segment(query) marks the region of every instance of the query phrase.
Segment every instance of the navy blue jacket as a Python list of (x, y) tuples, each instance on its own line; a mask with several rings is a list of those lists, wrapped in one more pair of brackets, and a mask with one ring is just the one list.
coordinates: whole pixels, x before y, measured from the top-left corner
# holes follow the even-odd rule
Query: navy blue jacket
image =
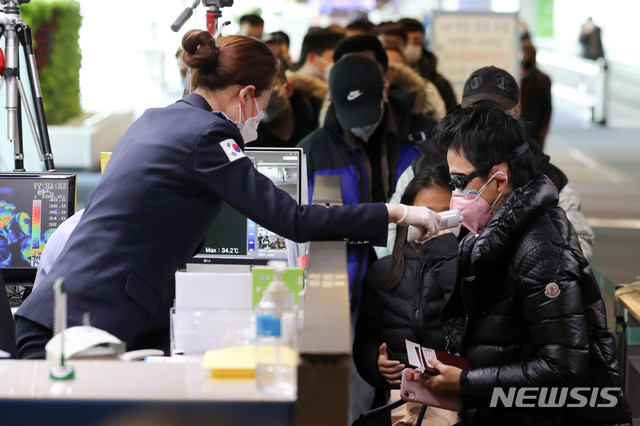
[(68, 294), (68, 325), (81, 325), (83, 313), (90, 312), (92, 326), (106, 330), (126, 342), (128, 350), (156, 347), (167, 350), (169, 345), (169, 309), (173, 304), (175, 288), (174, 276), (176, 269), (194, 254), (224, 201), (260, 225), (287, 238), (297, 241), (341, 239), (345, 237), (386, 242), (388, 214), (383, 203), (330, 209), (320, 206), (298, 206), (286, 192), (276, 188), (268, 178), (257, 172), (252, 163), (242, 152), (242, 138), (236, 126), (221, 113), (214, 113), (203, 97), (193, 94), (166, 108), (148, 110), (129, 128), (116, 147), (100, 182), (88, 199), (83, 217), (45, 280), (24, 302), (17, 315), (52, 329), (53, 307), (52, 283), (60, 276), (66, 279)]

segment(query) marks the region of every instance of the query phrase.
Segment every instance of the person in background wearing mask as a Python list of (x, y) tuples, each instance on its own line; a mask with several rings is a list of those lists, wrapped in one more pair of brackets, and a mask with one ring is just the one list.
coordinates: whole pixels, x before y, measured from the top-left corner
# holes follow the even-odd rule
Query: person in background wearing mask
[[(285, 192), (277, 188), (269, 178), (259, 173), (243, 152), (244, 145), (256, 139), (258, 125), (269, 100), (279, 63), (265, 44), (250, 37), (230, 36), (215, 40), (207, 31), (191, 30), (183, 36), (184, 61), (192, 70), (193, 92), (171, 106), (147, 110), (127, 131), (115, 148), (99, 184), (90, 195), (81, 219), (45, 279), (23, 303), (17, 313), (16, 334), (19, 358), (44, 358), (46, 344), (53, 334), (53, 282), (60, 277), (66, 278), (69, 326), (81, 325), (83, 314), (90, 312), (92, 325), (114, 335), (125, 342), (128, 350), (156, 348), (169, 352), (169, 312), (175, 297), (175, 271), (191, 258), (225, 202), (260, 225), (294, 241), (356, 239), (385, 244), (388, 221), (420, 226), (424, 240), (439, 231), (437, 215), (425, 207), (377, 204), (334, 207), (299, 205)], [(180, 227), (171, 226), (177, 216), (187, 218)]]
[[(594, 425), (631, 424), (631, 412), (621, 389), (622, 385), (613, 335), (607, 328), (605, 306), (595, 277), (579, 246), (577, 235), (559, 204), (557, 189), (546, 176), (535, 171), (532, 154), (521, 122), (500, 108), (488, 104), (451, 111), (440, 123), (436, 137), (439, 145), (446, 150), (451, 179), (455, 187), (450, 207), (460, 210), (464, 217), (463, 225), (472, 231), (459, 244), (456, 283), (452, 294), (442, 309), (440, 317), (448, 331), (449, 351), (467, 358), (471, 370), (465, 371), (432, 358), (431, 363), (440, 373), (426, 380), (424, 385), (434, 391), (458, 394), (462, 402), (461, 418), (465, 426), (484, 425)], [(535, 397), (520, 403), (519, 408), (505, 407), (504, 400), (494, 399), (496, 392), (518, 392), (527, 387)], [(573, 397), (575, 389), (588, 389), (590, 398), (595, 387), (599, 392), (592, 403), (579, 408), (580, 399)], [(543, 390), (566, 388), (567, 398), (544, 398)], [(600, 392), (604, 387), (610, 389), (606, 397)], [(552, 400), (560, 404), (547, 404)]]
[(437, 58), (431, 51), (427, 50), (425, 40), (425, 30), (423, 25), (419, 21), (409, 18), (404, 18), (398, 21), (405, 28), (407, 35), (407, 43), (404, 49), (405, 56), (408, 62), (424, 79), (432, 82), (436, 86), (446, 105), (446, 109), (449, 110), (458, 104), (454, 91), (449, 81), (443, 76), (437, 72)]
[[(404, 62), (392, 61), (388, 55), (383, 68), (385, 72), (385, 77), (397, 88), (406, 92), (408, 87), (412, 87), (409, 91), (416, 91), (416, 105), (424, 103), (427, 103), (428, 115), (435, 120), (441, 119), (446, 113), (446, 106), (435, 85), (430, 81), (423, 78)], [(383, 53), (386, 57), (386, 50), (403, 52), (406, 44), (406, 33), (401, 25), (390, 23), (386, 23), (378, 26), (376, 30), (379, 43), (382, 47)], [(361, 45), (369, 50), (372, 48), (365, 46), (373, 44), (369, 40), (371, 36), (367, 35), (360, 35), (344, 40), (341, 44), (352, 46), (351, 51)], [(425, 88), (415, 88), (416, 85), (423, 85)], [(334, 53), (334, 62), (337, 56)]]
[(333, 54), (335, 49), (338, 44), (345, 36), (330, 29), (315, 28), (311, 28), (305, 36), (303, 40), (300, 57), (296, 73), (309, 75), (327, 82), (330, 68), (333, 63)]
[(280, 67), (274, 83), (273, 90), (258, 129), (258, 137), (252, 146), (263, 147), (294, 147), (306, 136), (318, 128), (318, 121), (314, 114), (313, 108), (309, 99), (298, 90), (287, 79), (287, 62), (282, 56), (279, 50), (272, 49), (275, 55), (280, 61)]
[(536, 50), (534, 46), (530, 44), (522, 44), (521, 79), (520, 85), (521, 89), (520, 101), (521, 107), (521, 116), (526, 124), (527, 134), (531, 140), (535, 142), (541, 149), (544, 149), (544, 144), (549, 127), (552, 111), (551, 86), (551, 81), (548, 75), (538, 69), (536, 59)]
[(329, 74), (333, 63), (333, 54), (336, 47), (340, 41), (344, 36), (331, 30), (318, 28), (311, 28), (304, 37), (301, 51), (300, 60), (297, 65), (297, 70), (288, 74), (288, 79), (302, 94), (308, 98), (312, 105), (317, 124), (321, 125), (325, 103), (329, 92), (327, 83)]
[[(337, 175), (341, 177), (342, 200), (344, 205), (386, 201), (395, 187), (396, 179), (419, 154), (416, 144), (419, 135), (431, 135), (436, 122), (411, 113), (413, 96), (397, 93), (388, 97), (388, 87), (385, 83), (381, 67), (371, 59), (360, 55), (352, 54), (344, 57), (335, 64), (331, 72), (329, 84), (332, 103), (329, 107), (323, 127), (315, 131), (302, 140), (298, 146), (303, 148), (306, 155), (310, 199), (313, 192), (315, 178), (319, 175)], [(372, 258), (371, 244), (359, 244), (348, 246), (348, 267), (352, 311), (358, 311), (361, 281)]]
[(239, 35), (247, 36), (254, 38), (258, 40), (262, 40), (264, 32), (264, 21), (259, 15), (255, 14), (249, 14), (243, 15), (240, 19), (240, 24)]

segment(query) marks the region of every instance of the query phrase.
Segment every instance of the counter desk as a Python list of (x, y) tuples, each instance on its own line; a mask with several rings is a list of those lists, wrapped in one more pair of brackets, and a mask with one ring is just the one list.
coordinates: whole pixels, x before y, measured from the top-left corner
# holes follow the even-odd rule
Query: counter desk
[[(79, 426), (135, 424), (118, 420), (118, 416), (144, 411), (143, 415), (163, 417), (162, 425), (262, 425), (302, 425), (307, 426), (348, 425), (348, 395), (351, 348), (349, 301), (345, 242), (312, 242), (304, 306), (303, 326), (300, 332), (297, 398), (259, 392), (253, 380), (219, 380), (211, 378), (210, 372), (201, 367), (201, 357), (186, 356), (182, 361), (144, 362), (69, 360), (68, 364), (75, 368), (75, 378), (67, 381), (52, 380), (49, 376), (50, 367), (56, 363), (51, 360), (0, 360), (0, 426), (52, 425)], [(152, 421), (135, 425), (158, 424)], [(174, 417), (181, 420), (169, 422)]]
[(42, 425), (46, 424), (83, 425), (102, 424), (118, 416), (142, 409), (174, 411), (177, 416), (188, 415), (222, 424), (256, 424), (256, 419), (260, 419), (260, 424), (271, 425), (293, 424), (295, 398), (271, 395), (258, 391), (253, 380), (212, 380), (208, 371), (202, 368), (199, 359), (187, 359), (182, 362), (161, 363), (110, 361), (69, 361), (75, 370), (75, 379), (60, 381), (49, 379), (49, 369), (55, 362), (43, 360), (39, 361), (11, 360), (0, 362), (0, 425)]

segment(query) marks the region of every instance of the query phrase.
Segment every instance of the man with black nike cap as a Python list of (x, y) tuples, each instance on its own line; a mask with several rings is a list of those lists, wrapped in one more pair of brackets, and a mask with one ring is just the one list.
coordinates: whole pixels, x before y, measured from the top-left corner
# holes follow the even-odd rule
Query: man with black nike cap
[[(479, 69), (472, 73), (464, 85), (461, 107), (465, 108), (480, 105), (492, 105), (497, 106), (516, 118), (520, 118), (521, 111), (519, 86), (513, 76), (503, 69), (493, 66), (487, 66)], [(581, 210), (580, 196), (568, 183), (568, 179), (564, 173), (550, 162), (550, 157), (544, 154), (538, 145), (533, 141), (529, 140), (529, 148), (533, 154), (535, 168), (543, 173), (549, 178), (559, 191), (559, 200), (558, 205), (564, 209), (569, 220), (576, 230), (583, 253), (588, 260), (592, 257), (592, 251), (594, 234)], [(408, 168), (399, 179), (396, 191), (390, 201), (398, 200), (409, 182), (417, 173), (427, 168), (429, 164), (420, 157)], [(376, 252), (379, 257), (389, 254), (393, 246), (385, 248), (376, 248)], [(395, 226), (390, 226), (389, 241), (393, 241), (395, 234)]]
[[(408, 166), (420, 155), (415, 143), (432, 143), (424, 136), (431, 135), (436, 122), (425, 117), (412, 114), (415, 93), (389, 92), (379, 64), (365, 56), (352, 54), (345, 56), (335, 63), (330, 74), (329, 85), (332, 103), (329, 107), (323, 127), (315, 131), (302, 140), (298, 146), (303, 148), (307, 156), (309, 188), (309, 193), (313, 194), (314, 178), (319, 175), (337, 175), (341, 177), (342, 200), (345, 205), (388, 200), (394, 190), (397, 179)], [(361, 281), (371, 260), (375, 258), (368, 243), (348, 246), (348, 267), (350, 282), (352, 310), (357, 311), (360, 294)], [(444, 154), (439, 161), (444, 162)]]

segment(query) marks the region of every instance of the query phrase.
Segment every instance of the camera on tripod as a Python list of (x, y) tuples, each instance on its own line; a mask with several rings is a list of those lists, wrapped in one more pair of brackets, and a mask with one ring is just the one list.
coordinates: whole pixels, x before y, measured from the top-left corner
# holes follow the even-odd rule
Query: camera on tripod
[[(235, 0), (201, 0), (203, 5), (207, 8), (207, 30), (213, 35), (217, 34), (218, 26), (217, 22), (222, 16), (220, 8), (233, 6)], [(200, 2), (200, 0), (194, 0), (192, 5), (186, 8), (174, 22), (171, 26), (171, 28), (174, 32), (178, 32), (187, 20), (191, 17), (193, 12)]]
[(234, 2), (234, 0), (202, 0), (203, 5), (204, 5), (208, 7), (219, 7), (217, 8), (225, 7), (229, 7), (233, 6)]

